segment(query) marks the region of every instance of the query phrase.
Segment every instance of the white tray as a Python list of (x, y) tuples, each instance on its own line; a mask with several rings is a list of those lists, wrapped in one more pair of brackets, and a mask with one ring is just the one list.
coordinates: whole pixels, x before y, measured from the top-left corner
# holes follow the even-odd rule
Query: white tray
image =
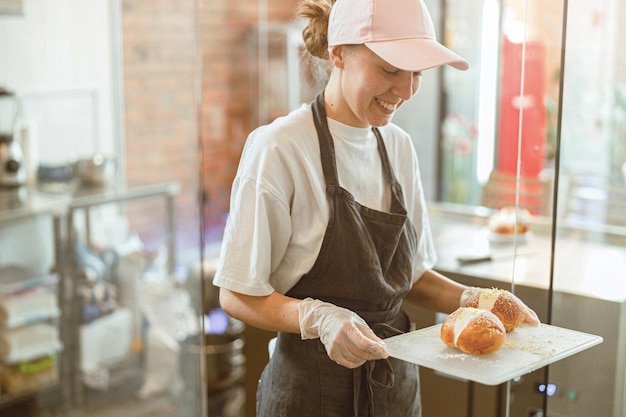
[(601, 343), (602, 337), (544, 324), (535, 327), (521, 326), (508, 334), (505, 344), (499, 351), (486, 355), (470, 355), (446, 346), (440, 339), (441, 324), (384, 339), (390, 356), (429, 368), (460, 378), (470, 380), (487, 385), (497, 385), (550, 364)]

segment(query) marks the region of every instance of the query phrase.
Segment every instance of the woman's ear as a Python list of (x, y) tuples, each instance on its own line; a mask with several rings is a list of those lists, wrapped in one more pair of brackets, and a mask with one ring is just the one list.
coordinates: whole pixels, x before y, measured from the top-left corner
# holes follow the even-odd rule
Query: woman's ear
[(329, 57), (334, 67), (341, 69), (345, 68), (344, 67), (344, 60), (345, 48), (342, 47), (342, 45), (335, 46), (329, 47)]

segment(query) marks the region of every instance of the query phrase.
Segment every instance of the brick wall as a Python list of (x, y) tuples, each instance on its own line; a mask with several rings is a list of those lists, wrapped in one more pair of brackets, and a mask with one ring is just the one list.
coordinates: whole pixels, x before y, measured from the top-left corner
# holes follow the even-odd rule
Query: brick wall
[[(209, 240), (219, 238), (224, 216), (228, 212), (230, 188), (244, 141), (249, 131), (255, 127), (255, 83), (256, 63), (250, 59), (250, 48), (254, 46), (253, 32), (258, 22), (258, 4), (257, 0), (191, 0), (123, 0), (122, 6), (124, 101), (125, 113), (126, 172), (127, 182), (130, 186), (175, 180), (182, 184), (183, 190), (177, 201), (177, 231), (179, 246), (192, 247), (198, 243), (199, 221), (197, 213), (198, 189), (200, 183), (205, 196), (204, 217)], [(155, 210), (152, 202), (134, 204), (129, 208), (132, 227), (140, 232), (144, 240), (154, 240), (162, 234), (162, 214)], [(285, 22), (292, 18), (296, 0), (269, 0), (268, 14), (270, 22)], [(201, 91), (200, 122), (198, 118), (196, 90), (197, 74)], [(203, 151), (200, 156), (199, 134)], [(200, 162), (204, 173), (200, 177)]]
[[(257, 68), (256, 62), (250, 52), (256, 48), (255, 30), (259, 20), (258, 0), (239, 0), (235, 2), (222, 0), (202, 0), (200, 8), (200, 27), (202, 75), (202, 90), (201, 131), (204, 149), (204, 188), (206, 192), (207, 206), (205, 217), (209, 225), (219, 225), (228, 210), (231, 184), (235, 174), (241, 151), (247, 135), (255, 126), (257, 87), (255, 83)], [(267, 12), (270, 22), (284, 22), (292, 19), (296, 0), (270, 0)]]
[[(195, 216), (197, 177), (197, 119), (194, 96), (196, 51), (195, 12), (193, 1), (156, 0), (152, 1), (129, 0), (122, 2), (123, 72), (124, 93), (126, 161), (125, 171), (128, 185), (133, 186), (175, 180), (180, 180), (183, 190), (176, 203), (178, 238), (185, 246), (192, 245), (194, 228), (198, 223)], [(129, 207), (131, 224), (148, 244), (161, 241), (160, 236), (164, 231), (163, 211), (157, 209), (153, 200), (133, 204)]]

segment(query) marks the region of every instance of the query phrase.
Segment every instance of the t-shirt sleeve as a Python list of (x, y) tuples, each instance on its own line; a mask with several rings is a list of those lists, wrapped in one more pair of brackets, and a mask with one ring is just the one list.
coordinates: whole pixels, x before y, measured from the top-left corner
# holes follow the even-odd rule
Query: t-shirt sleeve
[(288, 208), (269, 191), (252, 179), (247, 177), (239, 176), (234, 180), (230, 206), (235, 209), (229, 214), (222, 243), (220, 259), (214, 280), (214, 285), (249, 295), (263, 296), (275, 291), (269, 281), (269, 277), (284, 254), (289, 240), (290, 225)]
[(214, 279), (214, 285), (249, 295), (263, 296), (269, 294), (275, 290), (270, 282), (270, 277), (284, 257), (292, 231), (289, 203), (290, 196), (293, 192), (292, 176), (272, 134), (263, 134), (258, 131), (247, 140), (231, 192), (230, 211), (227, 220), (221, 248), (220, 258)]

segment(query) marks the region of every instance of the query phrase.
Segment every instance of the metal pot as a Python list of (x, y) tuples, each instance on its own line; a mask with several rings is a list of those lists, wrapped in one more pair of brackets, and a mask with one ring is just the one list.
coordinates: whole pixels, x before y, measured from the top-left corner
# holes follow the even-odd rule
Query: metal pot
[(185, 284), (188, 291), (191, 297), (191, 303), (194, 308), (203, 313), (205, 313), (213, 309), (220, 307), (219, 298), (219, 288), (214, 286), (212, 282), (217, 268), (217, 257), (211, 259), (207, 259), (202, 262), (198, 261), (191, 264), (189, 268), (189, 272)]
[(189, 337), (180, 342), (180, 365), (181, 375), (185, 381), (196, 381), (200, 379), (200, 361), (203, 356), (205, 363), (204, 380), (207, 392), (213, 392), (223, 390), (241, 382), (245, 374), (244, 338), (242, 334), (234, 335), (205, 335), (203, 345), (198, 337)]
[(77, 160), (73, 165), (74, 172), (76, 179), (78, 179), (82, 185), (93, 186), (101, 186), (110, 185), (115, 178), (117, 170), (117, 160), (112, 156), (107, 156), (99, 153), (92, 157)]

